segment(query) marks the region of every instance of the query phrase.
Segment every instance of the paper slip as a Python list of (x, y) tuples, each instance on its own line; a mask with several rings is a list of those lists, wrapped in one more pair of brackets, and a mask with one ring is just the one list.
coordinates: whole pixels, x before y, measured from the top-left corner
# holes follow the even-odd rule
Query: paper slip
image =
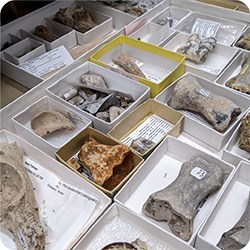
[(40, 218), (43, 225), (46, 237), (46, 243), (47, 249), (66, 249), (68, 245), (83, 227), (95, 209), (98, 200), (93, 196), (85, 191), (63, 181), (57, 177), (57, 176), (41, 166), (36, 162), (24, 156), (24, 165), (33, 185), (36, 198), (39, 209)]
[(211, 37), (209, 36), (215, 37), (219, 28), (220, 28), (221, 25), (222, 24), (211, 20), (209, 20), (197, 18), (192, 28), (191, 34), (196, 33), (197, 33), (201, 35), (203, 37)]
[(152, 115), (148, 118), (135, 130), (127, 137), (123, 140), (122, 139), (122, 143), (127, 145), (129, 146), (133, 140), (137, 139), (138, 137), (142, 137), (155, 143), (158, 143), (167, 133), (169, 131), (173, 128), (173, 124), (170, 123), (164, 120), (160, 117), (154, 114), (155, 115)]
[(56, 48), (37, 57), (29, 60), (17, 66), (20, 68), (29, 73), (38, 77), (39, 77), (48, 73), (66, 66), (74, 62), (73, 58), (71, 57), (69, 53), (64, 46), (59, 46), (61, 47)]

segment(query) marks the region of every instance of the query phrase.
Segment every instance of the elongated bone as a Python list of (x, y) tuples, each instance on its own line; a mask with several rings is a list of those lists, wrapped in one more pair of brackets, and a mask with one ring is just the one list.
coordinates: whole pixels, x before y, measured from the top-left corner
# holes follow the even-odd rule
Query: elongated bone
[(206, 162), (203, 158), (197, 157), (189, 161), (183, 163), (178, 177), (169, 185), (165, 188), (150, 195), (148, 199), (143, 206), (142, 210), (145, 215), (159, 221), (167, 221), (171, 231), (183, 240), (188, 241), (192, 235), (193, 227), (193, 221), (196, 214), (196, 211), (200, 203), (205, 200), (207, 196), (218, 190), (222, 186), (224, 178), (224, 173), (220, 166)]
[(230, 250), (235, 249), (233, 250), (241, 249), (247, 245), (250, 239), (250, 191), (249, 194), (248, 203), (245, 211), (238, 222), (237, 222), (233, 228), (223, 234), (220, 240), (217, 245), (220, 248), (224, 250)]

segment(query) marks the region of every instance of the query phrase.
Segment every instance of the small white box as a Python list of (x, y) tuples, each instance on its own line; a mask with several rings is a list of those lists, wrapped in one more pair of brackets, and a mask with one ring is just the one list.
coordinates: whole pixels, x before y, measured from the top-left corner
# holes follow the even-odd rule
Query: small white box
[(249, 27), (245, 27), (247, 28), (240, 34), (236, 40), (233, 45), (234, 46), (237, 48), (239, 48), (244, 51), (249, 52), (250, 50), (249, 48), (248, 50), (236, 45), (237, 42), (241, 39), (243, 35), (248, 35), (246, 36), (250, 37), (250, 26), (247, 26)]
[(230, 63), (223, 71), (220, 75), (216, 80), (215, 83), (217, 83), (223, 86), (224, 86), (230, 90), (232, 90), (232, 91), (242, 95), (243, 96), (250, 99), (250, 94), (244, 93), (240, 91), (238, 91), (225, 85), (227, 81), (241, 73), (242, 67), (242, 61), (245, 54), (250, 53), (250, 52), (241, 51)]
[(118, 193), (115, 197), (115, 201), (123, 205), (148, 221), (152, 222), (163, 230), (169, 232), (171, 232), (166, 222), (158, 222), (144, 215), (142, 211), (142, 207), (150, 195), (155, 192), (164, 188), (177, 178), (182, 164), (186, 161), (191, 160), (194, 156), (199, 156), (203, 158), (208, 162), (215, 164), (221, 167), (225, 173), (225, 178), (223, 186), (215, 193), (208, 198), (203, 205), (199, 207), (199, 211), (194, 219), (193, 228), (193, 233), (188, 243), (189, 244), (193, 245), (198, 230), (205, 220), (215, 201), (218, 196), (224, 189), (227, 184), (229, 178), (234, 170), (234, 167), (223, 161), (191, 146), (181, 141), (170, 136), (167, 136), (163, 141), (147, 159), (139, 169)]
[(197, 79), (201, 87), (210, 91), (216, 95), (222, 96), (234, 102), (237, 106), (241, 108), (241, 114), (235, 119), (234, 119), (226, 130), (226, 131), (221, 133), (217, 131), (201, 116), (196, 115), (192, 112), (178, 110), (185, 114), (184, 125), (183, 130), (194, 137), (207, 144), (219, 151), (227, 142), (233, 133), (240, 120), (244, 115), (249, 107), (249, 99), (245, 98), (238, 94), (226, 89), (222, 86), (215, 84), (205, 79), (190, 73), (186, 73), (167, 88), (160, 93), (155, 99), (167, 105), (167, 103), (171, 97), (173, 93), (174, 88), (177, 82), (182, 78), (189, 75)]
[[(66, 75), (62, 78), (46, 89), (47, 93), (54, 98), (75, 110), (83, 114), (91, 120), (93, 121), (93, 126), (102, 132), (106, 133), (110, 130), (123, 118), (131, 111), (133, 110), (140, 104), (148, 99), (150, 94), (150, 89), (146, 86), (139, 83), (131, 79), (125, 77), (108, 69), (106, 69), (95, 64), (90, 62), (86, 62), (80, 66)], [(110, 89), (119, 91), (130, 95), (134, 98), (134, 102), (123, 112), (115, 119), (111, 122), (107, 122), (102, 120), (91, 114), (65, 101), (62, 97), (66, 92), (73, 88), (74, 83), (81, 84), (80, 77), (86, 73), (102, 75), (105, 80), (107, 85)]]
[[(30, 179), (35, 188), (34, 192), (40, 213), (45, 212), (45, 217), (41, 216), (41, 220), (46, 222), (48, 227), (44, 226), (48, 232), (46, 236), (46, 249), (71, 249), (91, 226), (96, 220), (111, 203), (109, 198), (91, 184), (84, 180), (64, 166), (21, 138), (3, 129), (0, 133), (0, 138), (1, 142), (6, 142), (11, 143), (16, 142), (22, 149), (24, 153), (24, 164), (27, 170)], [(15, 243), (9, 233), (4, 232), (1, 227), (1, 243), (8, 249), (16, 249)]]
[[(214, 16), (200, 13), (194, 11), (189, 15), (184, 18), (175, 28), (175, 29), (186, 33), (191, 34), (198, 31), (196, 30), (198, 30), (203, 33), (204, 36), (209, 36), (217, 31), (215, 36), (217, 40), (217, 42), (228, 46), (232, 45), (238, 35), (239, 34), (243, 31), (246, 25), (245, 24)], [(201, 21), (198, 23), (196, 22)]]
[(250, 153), (246, 151), (239, 148), (240, 129), (241, 123), (241, 121), (235, 130), (231, 138), (230, 138), (223, 151), (222, 159), (236, 166), (238, 165), (240, 161), (245, 161), (249, 163), (250, 165)]
[(105, 246), (112, 243), (117, 242), (126, 242), (130, 243), (138, 238), (143, 241), (147, 244), (148, 249), (159, 249), (163, 250), (172, 249), (178, 250), (181, 249), (190, 250), (194, 249), (194, 248), (172, 235), (167, 232), (164, 232), (152, 224), (144, 220), (132, 212), (116, 203), (114, 203), (102, 216), (84, 236), (78, 243), (74, 248), (74, 250), (83, 250), (81, 249), (92, 250), (101, 249)]
[(250, 165), (245, 162), (240, 162), (229, 183), (224, 192), (219, 199), (215, 206), (211, 211), (207, 220), (201, 228), (198, 233), (195, 245), (195, 248), (202, 250), (204, 249), (217, 250), (221, 249), (216, 246), (220, 239), (223, 233), (231, 229), (237, 222), (245, 211), (249, 196), (250, 188), (250, 183), (249, 179), (250, 173)]
[[(56, 150), (58, 149), (68, 142), (68, 141), (82, 130), (91, 125), (91, 121), (85, 116), (76, 112), (72, 109), (58, 102), (47, 96), (45, 96), (36, 102), (25, 109), (21, 112), (15, 115), (12, 119), (15, 128), (18, 134), (27, 140), (33, 143), (34, 145), (53, 157)], [(67, 130), (57, 131), (50, 134), (43, 138), (38, 135), (32, 130), (31, 125), (31, 120), (34, 116), (43, 111), (55, 111), (60, 113), (69, 119), (73, 122), (75, 126), (75, 130)]]
[(130, 35), (131, 38), (137, 39), (142, 41), (145, 42), (157, 45), (161, 47), (161, 44), (164, 43), (169, 40), (174, 36), (175, 32), (174, 30), (170, 28), (166, 25), (164, 26), (151, 22), (149, 22)]
[[(195, 63), (187, 59), (185, 61), (186, 68), (186, 72), (190, 72), (198, 75), (209, 80), (214, 81), (228, 64), (235, 56), (237, 52), (237, 49), (232, 47), (227, 46), (217, 43), (215, 48), (211, 51), (209, 52), (205, 61), (200, 63)], [(176, 52), (179, 47), (185, 46), (187, 42), (190, 35), (185, 33), (179, 33), (171, 40), (166, 44), (165, 44), (163, 48)]]

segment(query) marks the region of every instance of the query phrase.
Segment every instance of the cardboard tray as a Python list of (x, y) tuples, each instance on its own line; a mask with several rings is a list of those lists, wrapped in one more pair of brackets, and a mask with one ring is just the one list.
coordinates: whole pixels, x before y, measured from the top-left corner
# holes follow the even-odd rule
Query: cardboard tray
[(148, 79), (133, 75), (126, 72), (116, 67), (115, 70), (132, 78), (137, 80), (142, 83), (150, 87), (151, 91), (151, 97), (154, 97), (161, 91), (184, 73), (184, 63), (185, 57), (177, 53), (171, 52), (150, 44), (140, 41), (121, 35), (103, 46), (90, 57), (90, 61), (107, 68), (114, 68), (114, 64), (112, 59), (116, 58), (122, 53), (128, 53), (128, 55), (137, 60), (140, 65), (141, 70), (146, 74)]
[[(235, 119), (231, 123), (225, 132), (221, 133), (215, 130), (205, 119), (200, 116), (194, 114), (194, 113), (186, 111), (182, 111), (185, 115), (184, 125), (183, 130), (189, 134), (219, 151), (227, 142), (232, 135), (240, 120), (244, 115), (249, 107), (249, 99), (245, 98), (238, 94), (226, 89), (223, 87), (213, 83), (205, 79), (190, 73), (186, 73), (183, 77), (187, 75), (191, 75), (197, 79), (201, 87), (210, 91), (216, 95), (223, 96), (233, 101), (236, 105), (240, 107), (242, 111), (240, 115)], [(175, 86), (178, 80), (170, 86), (160, 93), (155, 99), (167, 105), (167, 103), (171, 97)]]
[(110, 191), (95, 183), (91, 180), (71, 167), (67, 162), (71, 157), (77, 154), (84, 143), (84, 141), (88, 139), (89, 135), (90, 136), (94, 137), (97, 141), (103, 144), (110, 145), (118, 145), (119, 143), (110, 137), (90, 127), (89, 127), (84, 130), (81, 131), (78, 135), (74, 137), (66, 144), (63, 147), (56, 151), (56, 158), (70, 169), (89, 182), (98, 188), (106, 194), (111, 197), (113, 197), (117, 192), (131, 176), (139, 167), (142, 164), (143, 160), (140, 156), (133, 152), (132, 151), (133, 157), (133, 163), (134, 167), (132, 171), (112, 190)]
[(246, 207), (249, 197), (250, 188), (250, 184), (248, 176), (250, 175), (250, 164), (245, 162), (240, 162), (235, 171), (231, 179), (229, 184), (224, 192), (219, 199), (215, 206), (211, 211), (207, 220), (201, 228), (198, 233), (195, 245), (195, 248), (200, 250), (205, 249), (217, 250), (221, 249), (216, 246), (220, 239), (223, 233), (227, 231), (233, 227), (237, 222), (245, 211)]
[[(95, 221), (104, 211), (110, 204), (111, 200), (105, 195), (93, 186), (53, 159), (24, 140), (8, 131), (2, 130), (0, 133), (1, 142), (16, 142), (22, 149), (24, 153), (24, 161), (29, 176), (33, 184), (39, 192), (35, 192), (36, 199), (40, 210), (43, 211), (39, 204), (44, 203), (47, 205), (47, 211), (44, 210), (48, 220), (47, 222), (50, 227), (48, 236), (51, 240), (51, 243), (46, 244), (46, 249), (71, 249), (86, 232)], [(15, 243), (14, 243), (10, 234), (5, 231), (1, 227), (1, 244), (8, 249), (16, 249)], [(81, 201), (85, 202), (86, 211), (82, 212)], [(89, 210), (89, 205), (94, 201), (94, 211)], [(58, 179), (59, 186), (55, 187), (53, 186), (55, 183), (53, 178)], [(46, 179), (45, 176), (48, 176), (48, 172), (53, 175), (52, 179)], [(46, 188), (50, 183), (54, 188), (54, 189)], [(67, 190), (65, 187), (69, 187), (77, 192)], [(71, 197), (66, 196), (67, 192), (72, 192)], [(46, 196), (42, 191), (47, 189)], [(57, 195), (57, 190), (60, 190), (61, 194)], [(72, 197), (76, 198), (72, 203)], [(53, 207), (54, 212), (50, 211)], [(27, 167), (30, 166), (34, 168)]]
[[(32, 104), (28, 107), (14, 116), (12, 120), (17, 133), (22, 137), (48, 154), (53, 157), (56, 150), (63, 146), (66, 143), (74, 136), (87, 127), (92, 125), (92, 122), (85, 116), (76, 112), (72, 109), (62, 104), (47, 96), (44, 96), (36, 102)], [(62, 114), (73, 122), (75, 126), (75, 129), (70, 131), (66, 130), (57, 131), (50, 134), (43, 138), (38, 135), (32, 130), (31, 126), (31, 122), (32, 118), (38, 114), (44, 111), (54, 111), (58, 112)]]
[(166, 222), (158, 222), (144, 215), (141, 208), (151, 194), (168, 186), (172, 181), (176, 179), (183, 163), (190, 160), (195, 156), (199, 156), (205, 159), (206, 161), (220, 166), (226, 174), (223, 186), (215, 193), (209, 196), (205, 202), (199, 208), (193, 223), (193, 233), (190, 239), (187, 243), (193, 246), (198, 230), (204, 222), (216, 199), (226, 186), (230, 176), (234, 171), (234, 167), (223, 161), (193, 147), (170, 136), (167, 136), (155, 150), (147, 159), (140, 168), (130, 180), (118, 193), (115, 197), (115, 201), (120, 204), (131, 210), (148, 221), (150, 221), (166, 232), (171, 232)]
[[(58, 101), (80, 113), (89, 118), (93, 123), (94, 128), (106, 133), (110, 130), (123, 118), (127, 115), (140, 104), (148, 99), (150, 94), (150, 89), (144, 85), (140, 84), (132, 79), (129, 79), (116, 73), (104, 68), (90, 62), (85, 62), (80, 66), (64, 76), (46, 89), (46, 93)], [(111, 122), (107, 122), (102, 120), (91, 114), (86, 111), (84, 111), (62, 99), (62, 95), (72, 88), (74, 84), (81, 84), (80, 78), (84, 73), (89, 73), (101, 75), (105, 80), (107, 85), (110, 89), (119, 91), (131, 95), (135, 101), (123, 112), (115, 119)]]
[[(88, 232), (78, 243), (73, 250), (79, 250), (86, 249), (91, 250), (102, 249), (105, 245), (110, 244), (114, 242), (132, 242), (138, 238), (146, 242), (148, 250), (165, 249), (173, 249), (177, 250), (181, 249), (190, 250), (194, 249), (189, 245), (183, 242), (176, 237), (166, 232), (164, 232), (147, 221), (141, 218), (132, 212), (118, 204), (114, 203), (93, 226)], [(110, 232), (114, 232), (115, 230), (115, 234)]]
[[(152, 147), (143, 154), (142, 153), (135, 151), (144, 158), (148, 157), (152, 152), (158, 145), (167, 135), (171, 135), (177, 137), (181, 133), (183, 125), (184, 117), (181, 113), (169, 107), (168, 107), (161, 103), (153, 99), (149, 99), (138, 107), (122, 120), (107, 134), (121, 142), (127, 137), (134, 131), (139, 129), (139, 127), (147, 119), (154, 114), (161, 118), (170, 125), (169, 129), (165, 134), (161, 133), (155, 136), (158, 139), (154, 146)], [(153, 133), (148, 127), (148, 132), (145, 134), (151, 137)], [(142, 128), (139, 130), (144, 130)], [(154, 127), (155, 125), (151, 125)], [(146, 127), (147, 125), (143, 126)]]

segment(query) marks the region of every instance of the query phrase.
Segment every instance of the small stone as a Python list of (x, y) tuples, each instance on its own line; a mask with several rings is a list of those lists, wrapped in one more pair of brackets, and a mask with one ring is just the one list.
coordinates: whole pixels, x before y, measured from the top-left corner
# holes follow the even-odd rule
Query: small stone
[(81, 82), (86, 85), (92, 87), (97, 87), (106, 89), (108, 88), (104, 79), (101, 75), (93, 74), (85, 74), (81, 76)]
[(74, 97), (69, 100), (68, 102), (72, 104), (72, 105), (76, 105), (77, 106), (83, 104), (84, 100), (80, 95), (78, 95)]
[(96, 117), (104, 121), (109, 122), (110, 122), (109, 113), (107, 112), (98, 112), (96, 115)]
[(121, 113), (125, 111), (125, 109), (121, 107), (112, 106), (112, 108), (111, 106), (109, 110), (110, 120), (111, 122), (117, 118)]

